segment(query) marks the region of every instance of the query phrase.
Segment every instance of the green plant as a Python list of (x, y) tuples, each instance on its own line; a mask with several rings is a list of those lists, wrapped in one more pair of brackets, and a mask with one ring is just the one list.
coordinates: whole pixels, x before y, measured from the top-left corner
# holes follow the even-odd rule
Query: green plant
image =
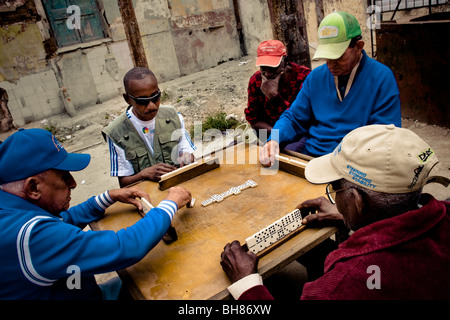
[(164, 90), (163, 90), (161, 94), (161, 102), (164, 102), (170, 99), (170, 97), (168, 93)]
[[(223, 112), (219, 112), (219, 113), (208, 116), (205, 121), (201, 122), (201, 132), (202, 134), (206, 131), (210, 129), (216, 129), (224, 133), (227, 129), (233, 129), (237, 127), (241, 122), (233, 117), (229, 117), (227, 120), (227, 114)], [(200, 132), (200, 125), (194, 126), (196, 125), (192, 126), (190, 131), (191, 137), (194, 137), (194, 133)]]
[(43, 130), (44, 129), (50, 132), (54, 135), (56, 136), (56, 135), (58, 131), (58, 129), (54, 126), (50, 124), (46, 124), (43, 126)]

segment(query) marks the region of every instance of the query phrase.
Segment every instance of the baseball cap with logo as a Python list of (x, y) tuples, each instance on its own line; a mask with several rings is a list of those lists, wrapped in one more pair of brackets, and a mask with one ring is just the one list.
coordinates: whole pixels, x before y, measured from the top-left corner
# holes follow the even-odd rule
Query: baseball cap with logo
[(5, 140), (0, 146), (0, 184), (21, 180), (51, 169), (55, 169), (67, 171), (79, 171), (87, 167), (90, 161), (90, 155), (86, 154), (68, 153), (54, 136), (47, 130), (34, 128), (36, 129), (20, 129)]
[(287, 55), (286, 48), (282, 42), (278, 40), (267, 40), (260, 43), (257, 49), (257, 55), (256, 66), (258, 67), (262, 66), (273, 67), (277, 67), (281, 64), (282, 57)]
[(336, 148), (334, 152), (311, 160), (305, 168), (305, 177), (309, 182), (318, 184), (332, 182), (342, 178), (364, 188), (385, 193), (407, 193), (415, 191), (421, 188), (429, 182), (438, 182), (448, 187), (450, 180), (444, 177), (429, 177), (430, 170), (439, 162), (431, 147), (418, 136), (410, 130), (396, 127), (392, 125), (371, 125), (358, 128), (347, 134)]
[(312, 60), (325, 59), (330, 59), (332, 60), (340, 58), (348, 47), (351, 41), (351, 39), (361, 34), (361, 28), (356, 18), (352, 15), (343, 11), (335, 11), (325, 17), (320, 24), (318, 32), (318, 38), (319, 45)]

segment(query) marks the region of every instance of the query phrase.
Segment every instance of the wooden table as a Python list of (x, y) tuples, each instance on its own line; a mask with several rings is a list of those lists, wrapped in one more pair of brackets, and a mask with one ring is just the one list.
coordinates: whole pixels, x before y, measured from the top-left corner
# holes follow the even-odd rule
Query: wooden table
[[(193, 208), (183, 208), (178, 211), (172, 222), (178, 234), (178, 240), (168, 245), (162, 241), (138, 263), (118, 272), (135, 299), (196, 299), (200, 300), (229, 298), (227, 287), (231, 284), (220, 266), (220, 255), (226, 243), (237, 240), (245, 244), (245, 239), (292, 211), (300, 202), (325, 194), (324, 186), (310, 184), (304, 179), (288, 173), (264, 168), (257, 161), (258, 147), (254, 145), (249, 147), (241, 144), (215, 154), (221, 161), (220, 167), (180, 184), (191, 192), (196, 201)], [(258, 271), (265, 278), (282, 268), (335, 233), (338, 229), (329, 227), (320, 229), (306, 229), (261, 258), (258, 265)], [(104, 218), (90, 225), (93, 230), (118, 230), (132, 225), (141, 218), (134, 206), (116, 203), (107, 210)], [(257, 182), (259, 186), (243, 190), (240, 194), (231, 196), (218, 203), (204, 207), (200, 204), (212, 195), (221, 193), (244, 183), (249, 179)], [(146, 181), (137, 185), (148, 192), (155, 207), (166, 196), (168, 191), (160, 191), (156, 182)]]

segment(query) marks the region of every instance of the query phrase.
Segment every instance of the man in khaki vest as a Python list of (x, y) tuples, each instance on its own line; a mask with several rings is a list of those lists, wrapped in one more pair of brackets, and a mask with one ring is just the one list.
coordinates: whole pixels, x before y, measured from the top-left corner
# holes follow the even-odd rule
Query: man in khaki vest
[(151, 70), (141, 67), (136, 67), (127, 72), (124, 78), (124, 87), (126, 92), (123, 96), (129, 106), (125, 112), (107, 126), (102, 132), (109, 146), (111, 166), (111, 176), (117, 176), (121, 187), (143, 180), (159, 181), (162, 175), (176, 169), (178, 165), (182, 166), (192, 162), (194, 158), (193, 154), (195, 147), (185, 129), (183, 117), (171, 106), (160, 106), (161, 91), (159, 89), (156, 77)]

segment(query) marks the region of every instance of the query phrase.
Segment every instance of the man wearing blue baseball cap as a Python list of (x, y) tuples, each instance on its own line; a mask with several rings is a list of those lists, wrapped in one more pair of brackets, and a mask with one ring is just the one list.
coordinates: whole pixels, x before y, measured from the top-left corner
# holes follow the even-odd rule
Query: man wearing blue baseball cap
[[(354, 16), (347, 12), (341, 11), (335, 11), (324, 18), (319, 26), (318, 35), (318, 45), (313, 60), (324, 59), (326, 63), (312, 70), (306, 79), (301, 90), (289, 110), (285, 111), (275, 124), (268, 142), (262, 149), (260, 159), (261, 163), (268, 166), (274, 164), (274, 156), (279, 153), (279, 149), (294, 141), (299, 141), (302, 137), (306, 139), (305, 144), (295, 151), (311, 156), (316, 157), (332, 152), (346, 134), (359, 127), (374, 124), (393, 124), (401, 128), (401, 117), (399, 91), (392, 71), (386, 66), (368, 57), (363, 49), (364, 45), (361, 35), (361, 29), (358, 22)], [(277, 129), (278, 135), (274, 134)]]
[[(90, 163), (90, 155), (84, 154), (68, 153), (51, 133), (42, 129), (21, 129), (0, 144), (0, 235), (2, 239), (0, 243), (0, 274), (0, 299), (88, 299), (117, 298), (119, 294), (107, 295), (96, 283), (94, 274), (104, 273), (125, 268), (141, 260), (162, 238), (166, 232), (176, 211), (191, 199), (190, 192), (180, 187), (171, 188), (166, 198), (145, 217), (129, 228), (117, 232), (109, 231), (101, 231), (95, 232), (82, 230), (87, 224), (102, 217), (107, 207), (118, 201), (135, 205), (140, 210), (144, 209), (138, 198), (150, 199), (146, 193), (135, 187), (110, 190), (98, 196), (94, 196), (82, 203), (69, 209), (71, 190), (76, 187), (76, 182), (70, 172), (84, 169)], [(74, 270), (80, 270), (80, 282), (74, 286), (68, 280)]]

